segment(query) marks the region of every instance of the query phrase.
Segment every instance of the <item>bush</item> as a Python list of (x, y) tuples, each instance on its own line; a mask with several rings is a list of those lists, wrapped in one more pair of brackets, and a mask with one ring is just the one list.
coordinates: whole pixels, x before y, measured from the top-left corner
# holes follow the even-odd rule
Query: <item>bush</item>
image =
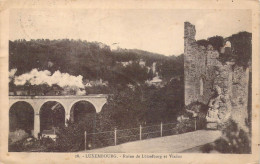
[(233, 120), (229, 120), (222, 128), (222, 137), (218, 139), (213, 143), (215, 144), (208, 144), (204, 145), (201, 149), (203, 153), (204, 152), (208, 153), (212, 150), (215, 150), (222, 153), (241, 154), (246, 154), (251, 153), (251, 149), (249, 135), (243, 130), (238, 128), (237, 123), (236, 124)]
[(187, 110), (195, 112), (197, 115), (196, 119), (197, 119), (196, 123), (197, 129), (204, 129), (206, 126), (206, 116), (208, 108), (208, 106), (202, 103), (197, 101), (198, 102), (194, 102), (190, 104), (186, 107)]
[(210, 153), (210, 150), (211, 152), (214, 148), (213, 145), (208, 143), (209, 144), (206, 144), (200, 148), (203, 153)]
[(84, 131), (87, 130), (85, 124), (83, 123), (77, 123), (79, 124), (71, 123), (69, 120), (68, 122), (68, 126), (61, 129), (59, 130), (61, 131), (57, 132), (57, 136), (55, 150), (61, 152), (73, 152), (81, 150), (84, 150)]
[(215, 149), (220, 152), (225, 153), (234, 153), (239, 154), (250, 153), (251, 151), (250, 140), (249, 136), (243, 129), (239, 129), (239, 128), (235, 122), (236, 121), (230, 120), (224, 125), (222, 132), (222, 137), (219, 139), (215, 141)]
[(28, 136), (30, 135), (23, 130), (19, 129), (13, 132), (9, 132), (9, 143), (13, 143), (24, 139), (30, 137)]
[(194, 121), (189, 119), (190, 120), (184, 120), (180, 122), (176, 125), (176, 133), (179, 134), (180, 134), (193, 131), (195, 130)]
[(50, 138), (43, 138), (40, 140), (38, 140), (34, 138), (25, 138), (22, 140), (20, 140), (16, 142), (12, 143), (9, 142), (9, 152), (50, 152), (55, 151), (55, 141), (54, 141)]

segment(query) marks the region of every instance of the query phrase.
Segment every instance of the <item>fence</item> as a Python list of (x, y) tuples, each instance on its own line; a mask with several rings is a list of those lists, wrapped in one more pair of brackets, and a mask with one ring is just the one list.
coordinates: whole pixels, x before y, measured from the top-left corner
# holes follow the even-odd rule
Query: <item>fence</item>
[(90, 149), (108, 146), (116, 145), (128, 142), (147, 139), (151, 138), (167, 136), (177, 134), (193, 131), (197, 130), (196, 119), (192, 120), (187, 120), (183, 122), (166, 123), (156, 124), (158, 125), (144, 126), (140, 125), (139, 127), (127, 129), (119, 129), (115, 128), (114, 130), (101, 132), (93, 133), (87, 133), (85, 130), (84, 136), (84, 140), (85, 150)]

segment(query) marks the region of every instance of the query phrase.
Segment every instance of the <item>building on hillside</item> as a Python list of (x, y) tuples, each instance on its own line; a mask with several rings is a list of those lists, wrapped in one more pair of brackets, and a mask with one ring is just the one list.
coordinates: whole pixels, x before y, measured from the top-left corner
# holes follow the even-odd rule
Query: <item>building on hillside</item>
[(156, 62), (153, 62), (152, 67), (153, 74), (156, 74)]
[(133, 61), (131, 60), (127, 62), (115, 62), (119, 64), (120, 64), (124, 67), (125, 67), (133, 63)]
[(147, 84), (150, 86), (161, 87), (165, 86), (164, 85), (163, 80), (162, 82), (162, 78), (161, 80), (159, 76), (158, 75), (158, 74), (157, 72), (155, 78), (154, 76), (152, 80), (147, 80), (146, 83)]
[(146, 62), (142, 59), (139, 60), (139, 64), (141, 67), (145, 67), (146, 66)]

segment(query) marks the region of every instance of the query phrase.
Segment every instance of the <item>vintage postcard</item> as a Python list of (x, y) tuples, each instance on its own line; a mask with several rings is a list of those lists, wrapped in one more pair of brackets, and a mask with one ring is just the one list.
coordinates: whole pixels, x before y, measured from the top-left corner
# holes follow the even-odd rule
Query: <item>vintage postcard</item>
[(1, 1), (0, 55), (1, 131), (1, 151), (0, 162), (5, 164), (14, 163), (158, 163), (259, 163), (259, 21), (259, 2), (252, 0), (236, 1), (230, 0), (177, 1), (171, 0), (161, 1), (157, 0), (137, 1), (130, 0), (122, 1), (111, 0), (105, 1), (78, 0), (52, 1), (35, 0), (23, 1)]

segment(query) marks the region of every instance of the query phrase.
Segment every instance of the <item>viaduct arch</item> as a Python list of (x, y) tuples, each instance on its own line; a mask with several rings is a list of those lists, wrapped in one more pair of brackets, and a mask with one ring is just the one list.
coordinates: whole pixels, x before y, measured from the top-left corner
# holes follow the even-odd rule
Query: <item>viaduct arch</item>
[(70, 118), (70, 113), (72, 108), (75, 103), (82, 101), (86, 101), (90, 103), (95, 107), (96, 113), (99, 113), (102, 109), (102, 107), (106, 104), (108, 96), (109, 95), (99, 94), (100, 95), (96, 95), (76, 96), (9, 96), (9, 111), (13, 104), (14, 104), (18, 102), (25, 102), (31, 105), (34, 111), (34, 129), (33, 133), (34, 137), (37, 137), (39, 132), (40, 132), (40, 110), (41, 108), (46, 102), (55, 101), (61, 104), (65, 110), (65, 120), (71, 119)]

